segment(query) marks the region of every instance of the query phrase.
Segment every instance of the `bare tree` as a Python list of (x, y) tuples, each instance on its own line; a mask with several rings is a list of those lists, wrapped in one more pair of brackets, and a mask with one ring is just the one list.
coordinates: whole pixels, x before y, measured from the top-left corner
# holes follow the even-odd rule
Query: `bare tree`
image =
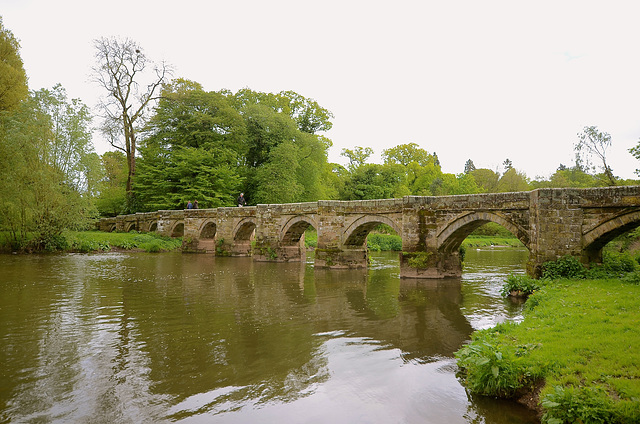
[(103, 37), (94, 41), (96, 52), (97, 65), (93, 69), (93, 78), (108, 94), (102, 97), (98, 106), (102, 113), (103, 120), (101, 131), (113, 147), (126, 153), (128, 172), (126, 186), (127, 198), (131, 201), (132, 185), (135, 174), (136, 163), (137, 133), (146, 121), (146, 114), (154, 101), (158, 99), (161, 86), (171, 74), (171, 68), (165, 62), (155, 63), (148, 59), (138, 44), (130, 39), (110, 38)]
[(573, 146), (576, 153), (576, 165), (579, 166), (578, 159), (582, 165), (583, 159), (589, 169), (590, 160), (590, 156), (594, 155), (598, 157), (602, 163), (604, 177), (606, 178), (605, 183), (611, 186), (616, 186), (616, 181), (613, 172), (606, 160), (606, 151), (611, 145), (611, 137), (609, 133), (600, 132), (596, 126), (584, 127), (582, 132), (578, 134), (579, 141)]

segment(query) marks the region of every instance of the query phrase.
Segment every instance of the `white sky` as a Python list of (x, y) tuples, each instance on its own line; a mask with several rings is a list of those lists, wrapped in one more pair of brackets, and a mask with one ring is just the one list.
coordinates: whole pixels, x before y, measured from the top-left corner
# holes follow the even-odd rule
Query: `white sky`
[[(314, 100), (335, 114), (334, 127), (325, 135), (334, 142), (328, 158), (333, 162), (347, 163), (340, 153), (343, 148), (370, 147), (376, 152), (371, 161), (379, 163), (382, 149), (412, 142), (439, 156), (444, 172), (461, 173), (468, 158), (478, 167), (502, 171), (502, 162), (507, 158), (530, 178), (550, 176), (560, 164), (573, 165), (573, 146), (582, 127), (594, 125), (613, 136), (607, 160), (617, 176), (637, 179), (634, 171), (640, 163), (627, 152), (640, 141), (640, 32), (638, 3), (634, 1), (493, 1), (399, 0), (387, 1), (315, 0), (206, 0), (112, 0), (101, 2), (86, 0), (0, 0), (0, 17), (19, 40), (31, 89), (49, 88), (61, 82), (70, 96), (94, 107), (101, 90), (88, 80), (95, 61), (92, 40), (104, 36), (125, 36), (139, 43), (152, 60), (166, 60), (176, 68), (175, 76), (198, 81), (207, 90), (248, 88), (271, 93), (289, 89)], [(109, 147), (95, 136), (97, 153), (103, 153)]]

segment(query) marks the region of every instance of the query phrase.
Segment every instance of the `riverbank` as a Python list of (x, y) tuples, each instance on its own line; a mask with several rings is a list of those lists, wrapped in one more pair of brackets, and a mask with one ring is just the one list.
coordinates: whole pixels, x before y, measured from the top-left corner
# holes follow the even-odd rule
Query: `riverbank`
[(527, 300), (524, 320), (520, 323), (504, 323), (490, 329), (475, 332), (470, 343), (456, 353), (465, 384), (470, 391), (477, 394), (519, 399), (540, 412), (543, 422), (556, 424), (579, 422), (614, 423), (640, 423), (640, 334), (638, 330), (640, 305), (640, 274), (631, 273), (623, 278), (588, 280), (556, 280), (548, 282)]
[[(45, 251), (52, 252), (78, 252), (82, 253), (95, 252), (101, 252), (117, 250), (137, 251), (153, 253), (172, 251), (180, 249), (182, 244), (182, 238), (174, 238), (162, 236), (156, 233), (139, 233), (135, 232), (125, 233), (112, 233), (96, 231), (64, 231), (49, 248), (45, 247)], [(0, 251), (4, 253), (17, 252), (31, 252), (29, 245), (29, 240), (25, 240), (20, 246), (14, 246), (7, 241), (6, 234), (0, 233)]]

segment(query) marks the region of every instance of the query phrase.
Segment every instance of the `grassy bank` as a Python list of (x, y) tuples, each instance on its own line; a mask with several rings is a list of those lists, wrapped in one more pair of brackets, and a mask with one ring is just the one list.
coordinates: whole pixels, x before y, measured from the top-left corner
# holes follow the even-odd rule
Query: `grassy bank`
[[(156, 233), (139, 233), (135, 232), (125, 233), (111, 233), (96, 231), (65, 231), (51, 242), (45, 250), (51, 252), (93, 252), (117, 250), (124, 250), (154, 252), (172, 251), (180, 248), (182, 244), (182, 238), (173, 238), (161, 236)], [(8, 242), (9, 239), (6, 234), (0, 233), (0, 248), (4, 253), (18, 250)], [(24, 245), (28, 250), (29, 240), (25, 240)]]
[(471, 342), (456, 353), (465, 384), (471, 392), (484, 395), (519, 398), (544, 413), (541, 421), (552, 424), (571, 423), (636, 423), (640, 422), (640, 303), (640, 274), (634, 272), (620, 278), (560, 280), (551, 280), (541, 283), (542, 288), (527, 299), (524, 319), (520, 324), (504, 323), (490, 329), (474, 332)]

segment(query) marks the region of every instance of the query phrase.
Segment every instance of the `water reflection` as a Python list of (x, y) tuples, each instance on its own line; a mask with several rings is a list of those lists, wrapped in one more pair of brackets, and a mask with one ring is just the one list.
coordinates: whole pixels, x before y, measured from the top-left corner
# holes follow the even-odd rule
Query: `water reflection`
[[(0, 257), (1, 276), (0, 319), (1, 350), (0, 421), (87, 422), (295, 422), (532, 422), (526, 412), (513, 406), (469, 399), (455, 377), (453, 354), (468, 338), (473, 329), (502, 316), (516, 316), (518, 312), (493, 295), (494, 290), (472, 276), (486, 271), (470, 270), (471, 282), (399, 280), (397, 255), (378, 255), (370, 270), (316, 270), (308, 263), (275, 264), (254, 262), (249, 258), (217, 258), (206, 255), (179, 255), (101, 254), (85, 255)], [(509, 411), (509, 419), (493, 420), (497, 410)]]

